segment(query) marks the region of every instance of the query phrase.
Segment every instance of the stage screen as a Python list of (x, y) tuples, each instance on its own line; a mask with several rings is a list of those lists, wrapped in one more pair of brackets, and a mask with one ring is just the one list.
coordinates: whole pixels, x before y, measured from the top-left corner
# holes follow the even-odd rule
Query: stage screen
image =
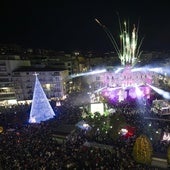
[(90, 111), (93, 115), (95, 112), (99, 112), (102, 116), (104, 113), (104, 104), (102, 103), (92, 103), (90, 106)]

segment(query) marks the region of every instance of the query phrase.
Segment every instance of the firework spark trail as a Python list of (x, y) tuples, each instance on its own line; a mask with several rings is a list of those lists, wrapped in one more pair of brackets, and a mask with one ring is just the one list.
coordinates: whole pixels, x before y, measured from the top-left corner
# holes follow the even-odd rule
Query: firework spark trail
[(117, 43), (114, 38), (109, 29), (104, 25), (97, 19), (95, 17), (95, 20), (103, 29), (111, 41), (118, 55), (120, 60), (121, 60), (121, 64), (125, 66), (125, 65), (129, 64), (132, 66), (134, 66), (139, 58), (142, 52), (139, 51), (143, 40), (143, 38), (139, 44), (139, 46), (137, 46), (138, 38), (138, 28), (137, 30), (134, 24), (131, 35), (129, 32), (129, 24), (126, 24), (126, 22), (123, 23), (124, 27), (122, 28), (120, 20), (120, 17), (119, 20), (119, 24), (121, 33), (120, 38), (120, 49), (117, 44)]
[(118, 55), (120, 56), (120, 51), (118, 46), (113, 36), (110, 31), (105, 25), (101, 24), (101, 22), (97, 19), (95, 17), (95, 20), (103, 29), (107, 35), (115, 49)]

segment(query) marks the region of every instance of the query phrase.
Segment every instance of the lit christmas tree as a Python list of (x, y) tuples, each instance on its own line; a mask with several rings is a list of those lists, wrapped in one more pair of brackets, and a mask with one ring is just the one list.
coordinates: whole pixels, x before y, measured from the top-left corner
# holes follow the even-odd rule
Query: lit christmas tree
[(46, 96), (45, 92), (44, 92), (42, 87), (39, 81), (36, 72), (35, 75), (36, 77), (34, 90), (32, 103), (31, 110), (30, 114), (29, 123), (40, 123), (41, 121), (45, 121), (54, 117), (55, 115), (55, 114)]

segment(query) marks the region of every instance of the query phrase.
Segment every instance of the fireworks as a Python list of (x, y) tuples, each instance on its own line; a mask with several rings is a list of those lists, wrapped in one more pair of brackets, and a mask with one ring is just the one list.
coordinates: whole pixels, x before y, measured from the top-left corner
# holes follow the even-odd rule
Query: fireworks
[(137, 30), (134, 24), (133, 27), (131, 34), (129, 31), (129, 26), (125, 21), (122, 28), (120, 24), (120, 33), (121, 31), (120, 40), (120, 49), (112, 34), (108, 28), (104, 25), (97, 19), (94, 20), (104, 29), (104, 30), (111, 41), (118, 55), (122, 65), (124, 66), (129, 65), (134, 66), (138, 60), (142, 52), (140, 52), (141, 41), (138, 46), (138, 28)]

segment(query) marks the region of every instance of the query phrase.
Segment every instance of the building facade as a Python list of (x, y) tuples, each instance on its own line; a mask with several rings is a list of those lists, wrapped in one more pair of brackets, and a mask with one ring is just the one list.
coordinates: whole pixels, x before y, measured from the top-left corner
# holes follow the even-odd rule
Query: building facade
[(54, 98), (57, 99), (62, 99), (66, 94), (66, 86), (65, 88), (66, 81), (68, 77), (68, 70), (61, 70), (45, 68), (41, 69), (40, 68), (38, 69), (21, 69), (23, 70), (19, 69), (14, 71), (13, 74), (12, 80), (14, 84), (14, 87), (17, 101), (32, 100), (33, 95), (33, 91), (35, 82), (35, 74), (39, 74), (38, 75), (39, 80), (48, 99)]
[(0, 58), (0, 105), (7, 105), (11, 103), (9, 102), (13, 102), (13, 99), (16, 99), (14, 85), (12, 79), (12, 71), (21, 66), (28, 66), (30, 65), (30, 61), (28, 60), (20, 60), (20, 56), (16, 55), (1, 55)]

